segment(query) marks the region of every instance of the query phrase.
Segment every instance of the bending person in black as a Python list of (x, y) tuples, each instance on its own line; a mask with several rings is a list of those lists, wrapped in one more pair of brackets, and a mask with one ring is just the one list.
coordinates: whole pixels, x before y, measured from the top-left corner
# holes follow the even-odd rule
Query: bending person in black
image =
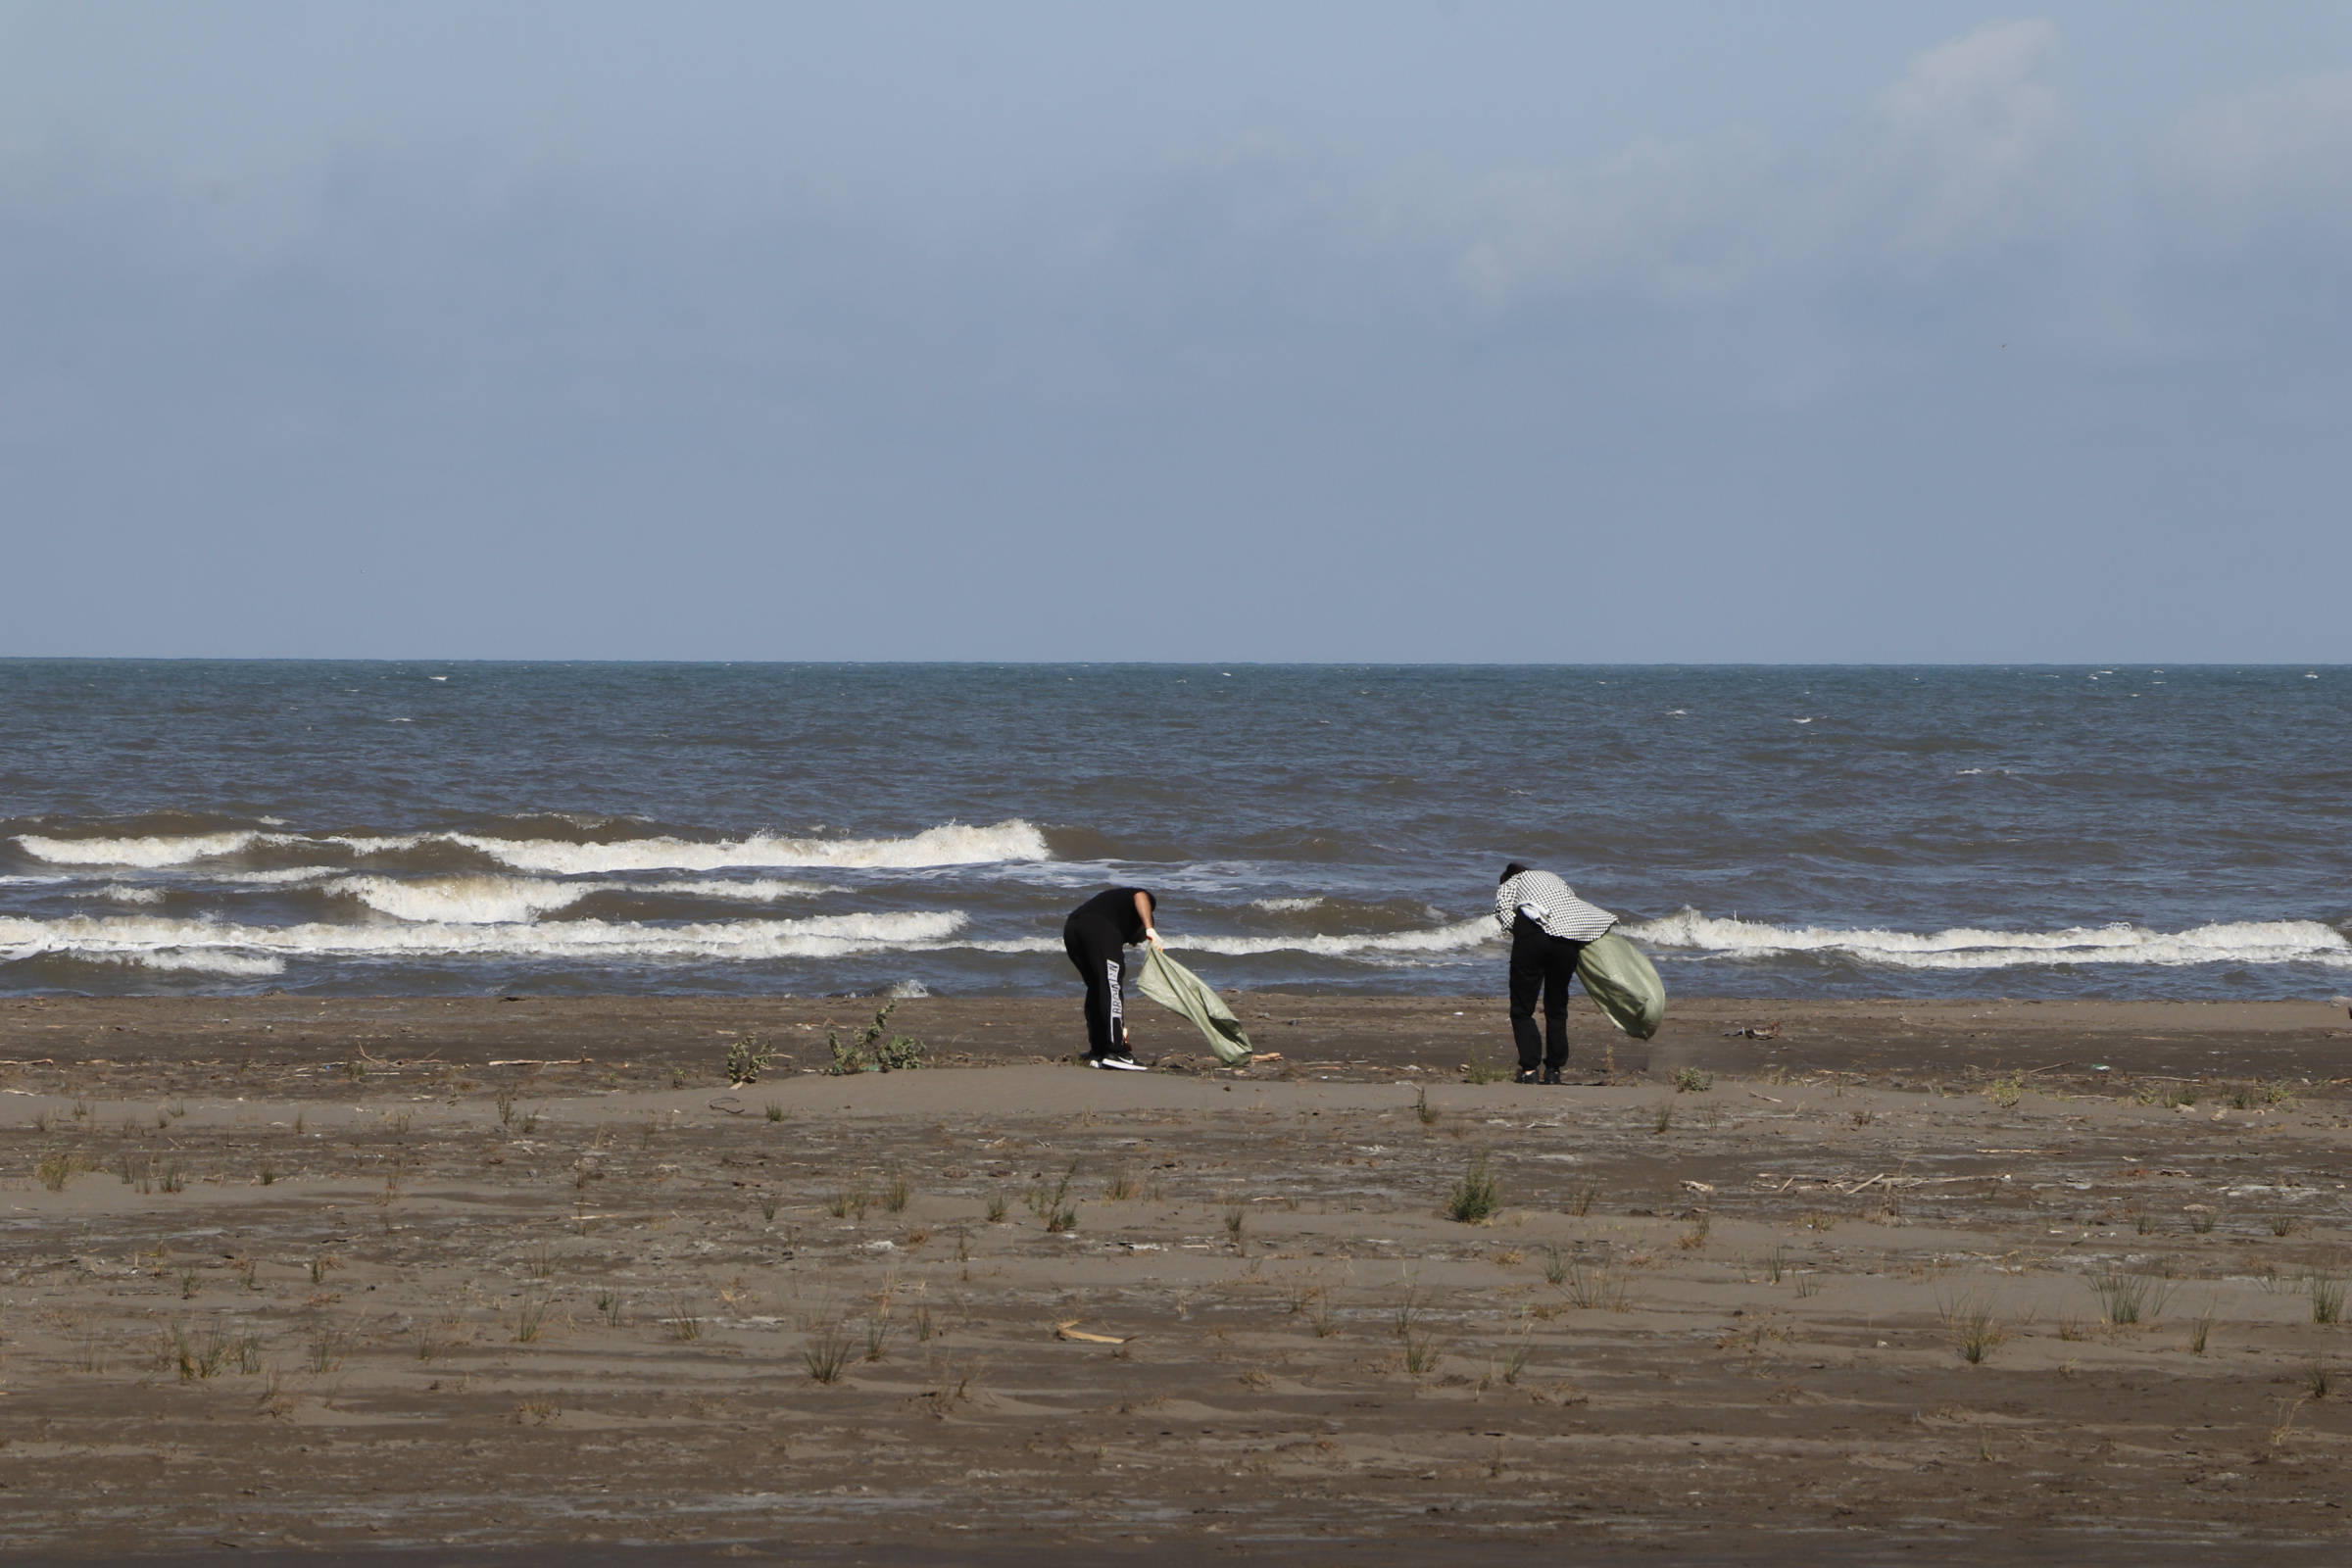
[(1084, 1009), (1089, 1039), (1088, 1066), (1112, 1070), (1145, 1070), (1129, 1052), (1123, 1013), (1124, 948), (1149, 940), (1154, 948), (1162, 947), (1153, 924), (1156, 898), (1145, 889), (1121, 887), (1108, 890), (1083, 904), (1066, 918), (1063, 934), (1066, 953), (1086, 983)]
[[(1560, 1084), (1570, 1052), (1567, 1025), (1568, 987), (1585, 945), (1609, 931), (1616, 916), (1578, 898), (1557, 875), (1513, 861), (1504, 868), (1496, 893), (1496, 922), (1513, 938), (1508, 969), (1509, 1011), (1518, 1056), (1517, 1083)], [(1540, 1036), (1534, 1017), (1540, 996), (1544, 1004), (1545, 1031)]]

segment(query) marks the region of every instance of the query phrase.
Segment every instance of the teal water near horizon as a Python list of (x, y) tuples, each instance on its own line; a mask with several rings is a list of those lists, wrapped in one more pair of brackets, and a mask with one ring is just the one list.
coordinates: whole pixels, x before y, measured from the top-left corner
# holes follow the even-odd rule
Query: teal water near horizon
[(1093, 889), (1132, 881), (1160, 892), (1168, 935), (1214, 985), (1341, 992), (1492, 992), (1503, 950), (1488, 913), (1496, 870), (1510, 857), (1549, 865), (1622, 919), (1679, 993), (1735, 996), (2324, 997), (2352, 988), (2352, 670), (2342, 666), (1855, 667), (451, 663), (427, 662), (3, 661), (0, 677), (0, 994), (641, 992), (1035, 994), (1068, 989), (1058, 921)]

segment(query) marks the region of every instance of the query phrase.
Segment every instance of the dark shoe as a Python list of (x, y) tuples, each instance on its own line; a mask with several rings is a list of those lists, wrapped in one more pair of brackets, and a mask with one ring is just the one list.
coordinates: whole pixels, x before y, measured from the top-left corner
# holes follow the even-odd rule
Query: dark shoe
[(1150, 1070), (1129, 1055), (1124, 1054), (1111, 1054), (1093, 1059), (1093, 1065), (1103, 1070), (1144, 1071)]
[(1539, 1081), (1537, 1070), (1531, 1068), (1522, 1068), (1516, 1073), (1515, 1082), (1522, 1085), (1535, 1084)]
[(1544, 1071), (1541, 1081), (1546, 1085), (1561, 1085), (1563, 1081), (1561, 1071)]

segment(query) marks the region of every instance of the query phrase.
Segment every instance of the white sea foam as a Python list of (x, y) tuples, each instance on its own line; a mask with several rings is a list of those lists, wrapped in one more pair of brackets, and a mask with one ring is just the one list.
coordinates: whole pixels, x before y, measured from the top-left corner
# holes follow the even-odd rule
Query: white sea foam
[(0, 959), (15, 961), (51, 952), (146, 962), (159, 957), (189, 967), (206, 955), (220, 956), (220, 963), (302, 956), (379, 958), (425, 956), (597, 959), (828, 957), (942, 945), (966, 923), (960, 910), (853, 914), (663, 926), (595, 920), (481, 924), (452, 921), (354, 924), (309, 923), (275, 928), (147, 916), (71, 917), (49, 920), (0, 917)]
[(354, 897), (372, 908), (403, 920), (471, 924), (529, 921), (613, 884), (591, 882), (554, 882), (533, 878), (476, 875), (401, 879), (368, 875), (341, 878), (327, 884), (327, 891)]
[(68, 898), (79, 900), (101, 900), (134, 906), (150, 906), (163, 904), (167, 896), (166, 890), (160, 887), (126, 884), (73, 892), (68, 894)]
[(712, 880), (666, 881), (636, 884), (632, 890), (638, 892), (765, 903), (785, 898), (813, 896), (842, 890), (821, 884), (781, 879), (762, 878), (742, 882)]
[(210, 950), (162, 949), (136, 952), (78, 952), (75, 956), (101, 962), (167, 972), (186, 972), (250, 977), (274, 975), (283, 972), (285, 963), (274, 957)]
[(1320, 906), (1326, 902), (1322, 896), (1300, 898), (1276, 898), (1250, 900), (1250, 906), (1271, 912), (1304, 911)]
[(443, 837), (518, 869), (548, 874), (568, 874), (677, 869), (706, 871), (739, 867), (805, 866), (906, 868), (1049, 859), (1051, 855), (1041, 832), (1025, 820), (1011, 819), (984, 827), (948, 823), (903, 839), (824, 840), (757, 835), (740, 841), (695, 842), (665, 837), (599, 843), (508, 839), (457, 833)]
[(1044, 860), (1051, 858), (1043, 834), (1026, 820), (1010, 819), (991, 825), (943, 824), (905, 838), (831, 840), (757, 835), (741, 840), (703, 842), (664, 837), (587, 843), (463, 833), (429, 833), (388, 836), (312, 835), (245, 830), (191, 835), (73, 839), (20, 834), (15, 841), (30, 855), (55, 864), (165, 867), (231, 857), (256, 848), (335, 847), (362, 858), (397, 853), (436, 842), (468, 848), (515, 870), (556, 875), (647, 871), (812, 866), (903, 868)]
[(355, 897), (374, 909), (405, 920), (479, 924), (532, 920), (574, 904), (591, 894), (608, 891), (631, 891), (761, 903), (827, 892), (822, 885), (779, 879), (667, 881), (637, 885), (608, 880), (550, 880), (539, 878), (477, 874), (401, 879), (373, 875), (344, 876), (328, 884), (327, 891)]
[(2314, 963), (2352, 968), (2352, 942), (2329, 926), (2312, 920), (2220, 923), (2168, 933), (2122, 924), (2022, 932), (1957, 928), (1929, 933), (1875, 929), (1790, 928), (1749, 921), (1713, 918), (1687, 909), (1669, 917), (1625, 928), (1624, 934), (1646, 946), (1738, 957), (1765, 957), (1793, 953), (1819, 953), (1905, 969), (1969, 969), (2059, 964), (2132, 964), (2152, 965)]
[(160, 950), (151, 952), (122, 956), (124, 960), (155, 970), (215, 974), (243, 977), (259, 977), (283, 973), (284, 962), (274, 957), (210, 950)]
[[(1230, 957), (1284, 953), (1303, 953), (1321, 956), (1378, 958), (1458, 953), (1501, 938), (1491, 916), (1481, 916), (1432, 929), (1377, 934), (1249, 937), (1164, 933), (1170, 951), (1207, 953)], [(1060, 953), (1065, 950), (1059, 938), (1029, 937), (1004, 939), (974, 939), (953, 945), (974, 951), (1004, 954)]]
[(137, 866), (149, 868), (180, 864), (242, 853), (263, 835), (249, 830), (195, 835), (75, 839), (58, 839), (34, 835), (19, 835), (16, 842), (35, 858), (58, 864)]
[(1431, 929), (1378, 934), (1313, 935), (1298, 937), (1241, 937), (1189, 935), (1168, 940), (1169, 948), (1237, 956), (1298, 951), (1321, 956), (1345, 956), (1433, 955), (1463, 951), (1499, 938), (1497, 927), (1491, 916), (1481, 916)]
[(207, 873), (205, 880), (217, 883), (243, 886), (284, 886), (323, 880), (344, 874), (341, 868), (328, 866), (301, 866), (269, 870)]

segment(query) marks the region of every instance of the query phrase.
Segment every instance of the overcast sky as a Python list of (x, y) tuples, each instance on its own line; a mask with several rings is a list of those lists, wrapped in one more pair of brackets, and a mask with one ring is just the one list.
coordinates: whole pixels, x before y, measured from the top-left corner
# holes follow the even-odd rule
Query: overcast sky
[(2352, 3), (2064, 4), (2015, 11), (1943, 3), (893, 4), (0, 4), (0, 655), (1655, 662), (2352, 661)]

